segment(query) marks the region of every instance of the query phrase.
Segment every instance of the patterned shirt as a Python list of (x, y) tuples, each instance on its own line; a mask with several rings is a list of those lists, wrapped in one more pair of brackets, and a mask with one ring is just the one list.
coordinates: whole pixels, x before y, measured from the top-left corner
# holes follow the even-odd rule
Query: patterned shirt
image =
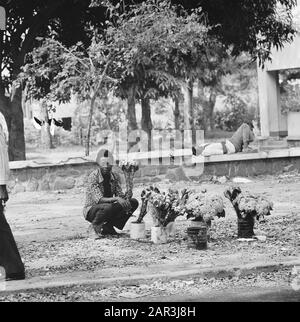
[[(99, 168), (91, 172), (87, 180), (87, 186), (85, 203), (84, 207), (83, 212), (85, 219), (87, 215), (92, 206), (97, 205), (104, 196), (104, 180), (100, 168)], [(111, 191), (112, 195), (116, 197), (120, 197), (124, 198), (124, 194), (121, 187), (120, 178), (118, 174), (112, 171), (111, 174)]]

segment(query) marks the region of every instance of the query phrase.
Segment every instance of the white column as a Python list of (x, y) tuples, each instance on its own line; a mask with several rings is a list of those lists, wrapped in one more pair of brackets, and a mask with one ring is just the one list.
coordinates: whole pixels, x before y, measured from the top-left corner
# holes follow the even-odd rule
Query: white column
[(286, 115), (281, 113), (281, 102), (279, 85), (278, 76), (278, 71), (271, 71), (269, 72), (258, 67), (258, 78), (259, 100), (260, 115), (261, 127), (261, 135), (264, 137), (282, 137), (287, 136), (287, 120)]
[(3, 32), (6, 28), (6, 12), (4, 7), (0, 6), (0, 30), (3, 30)]

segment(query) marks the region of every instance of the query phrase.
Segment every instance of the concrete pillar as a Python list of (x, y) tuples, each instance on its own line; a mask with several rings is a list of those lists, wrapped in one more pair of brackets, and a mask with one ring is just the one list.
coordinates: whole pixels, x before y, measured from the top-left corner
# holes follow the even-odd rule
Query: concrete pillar
[(4, 31), (6, 28), (6, 12), (4, 7), (0, 6), (0, 30)]
[(288, 135), (287, 128), (287, 119), (286, 115), (281, 113), (281, 102), (279, 84), (278, 75), (278, 71), (268, 71), (258, 68), (258, 77), (259, 99), (260, 114), (261, 128), (261, 135), (264, 137), (285, 137)]

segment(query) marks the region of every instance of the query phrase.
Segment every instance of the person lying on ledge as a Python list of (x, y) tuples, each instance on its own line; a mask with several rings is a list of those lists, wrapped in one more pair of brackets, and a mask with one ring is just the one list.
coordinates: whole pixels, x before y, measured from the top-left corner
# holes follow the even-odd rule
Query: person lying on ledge
[(194, 156), (200, 156), (198, 155), (206, 156), (228, 154), (232, 154), (240, 152), (251, 152), (253, 151), (249, 146), (250, 143), (254, 141), (255, 136), (253, 131), (254, 127), (252, 123), (243, 123), (233, 135), (230, 139), (226, 139), (225, 141), (217, 143), (211, 143), (203, 144), (198, 147), (192, 147), (192, 152)]
[(107, 150), (101, 149), (98, 153), (96, 161), (99, 167), (90, 174), (87, 181), (86, 199), (83, 212), (85, 219), (91, 223), (97, 235), (107, 236), (108, 235), (119, 235), (114, 228), (115, 227), (122, 230), (129, 218), (138, 207), (138, 201), (133, 198), (129, 200), (124, 199), (125, 195), (122, 191), (119, 175), (112, 170), (114, 159), (111, 153)]

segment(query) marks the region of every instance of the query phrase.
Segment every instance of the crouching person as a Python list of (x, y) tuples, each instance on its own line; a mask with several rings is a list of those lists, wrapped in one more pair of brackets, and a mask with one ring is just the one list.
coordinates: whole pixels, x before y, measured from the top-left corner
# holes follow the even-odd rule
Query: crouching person
[(138, 201), (133, 198), (129, 200), (125, 200), (125, 194), (122, 192), (119, 175), (112, 170), (114, 161), (112, 154), (107, 150), (99, 150), (96, 161), (99, 167), (90, 174), (88, 178), (85, 204), (84, 209), (84, 215), (86, 220), (92, 223), (95, 232), (99, 235), (118, 235), (114, 228), (115, 227), (122, 230), (129, 218), (138, 207)]

